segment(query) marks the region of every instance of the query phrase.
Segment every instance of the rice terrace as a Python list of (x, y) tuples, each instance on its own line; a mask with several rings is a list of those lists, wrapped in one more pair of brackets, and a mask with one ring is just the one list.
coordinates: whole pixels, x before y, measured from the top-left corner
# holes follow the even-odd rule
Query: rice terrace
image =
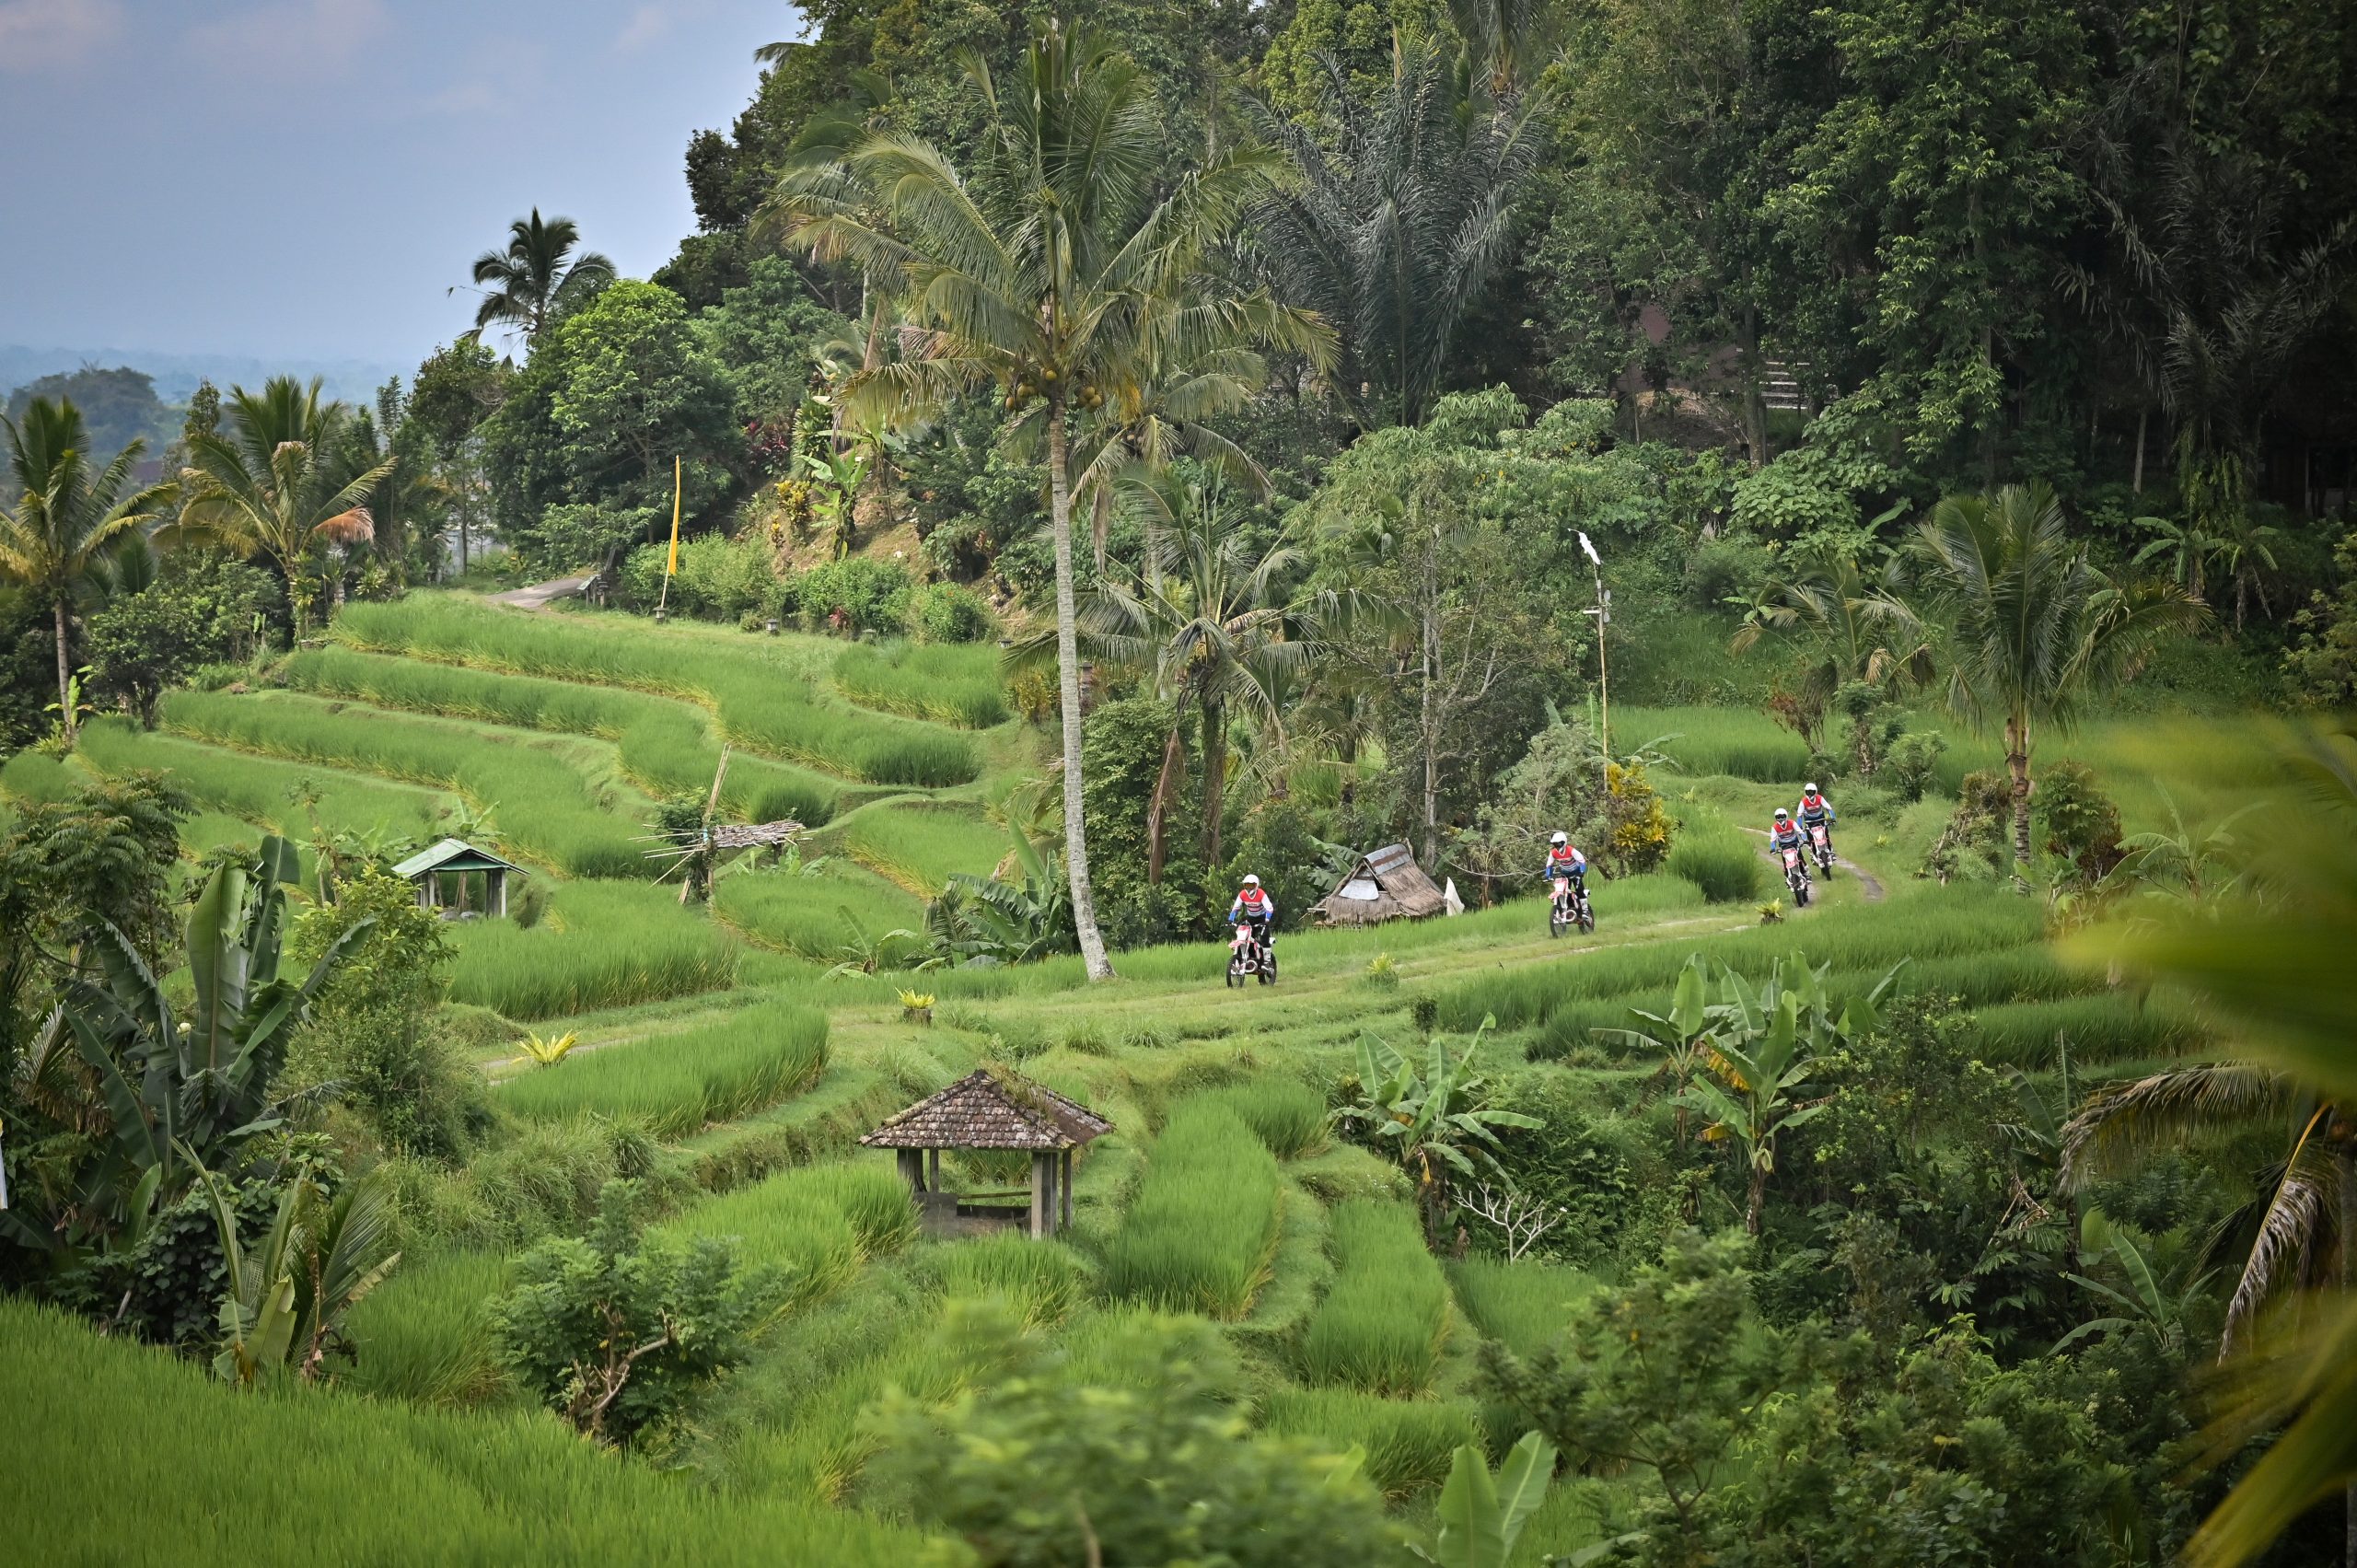
[[(982, 11), (923, 4), (780, 12), (686, 156), (696, 233), (627, 273), (551, 210), (432, 289), (441, 345), (369, 396), (287, 373), (28, 372), (0, 436), (0, 1520), (26, 1564), (794, 1563), (958, 1568), (2357, 1564), (2357, 16), (2272, 0), (2253, 6), (1533, 4)], [(61, 77), (149, 45), (0, 3), (0, 29)], [(724, 8), (628, 29), (632, 58), (681, 74)], [(412, 24), (385, 17), (389, 92)]]

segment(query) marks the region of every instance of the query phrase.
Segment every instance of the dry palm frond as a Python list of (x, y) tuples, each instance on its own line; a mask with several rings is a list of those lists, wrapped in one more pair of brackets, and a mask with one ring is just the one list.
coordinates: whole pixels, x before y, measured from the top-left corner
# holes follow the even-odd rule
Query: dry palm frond
[(2314, 1260), (2324, 1218), (2332, 1213), (2342, 1178), (2334, 1155), (2317, 1134), (2330, 1124), (2331, 1107), (2321, 1106), (2311, 1115), (2265, 1204), (2258, 1233), (2229, 1303), (2221, 1342), (2222, 1359), (2233, 1352), (2261, 1306), (2293, 1274), (2307, 1272), (2303, 1266)]
[(2291, 1090), (2282, 1074), (2245, 1063), (2224, 1063), (2174, 1070), (2096, 1091), (2061, 1131), (2061, 1178), (2066, 1191), (2127, 1156), (2155, 1144), (2178, 1143), (2193, 1132), (2282, 1110)]

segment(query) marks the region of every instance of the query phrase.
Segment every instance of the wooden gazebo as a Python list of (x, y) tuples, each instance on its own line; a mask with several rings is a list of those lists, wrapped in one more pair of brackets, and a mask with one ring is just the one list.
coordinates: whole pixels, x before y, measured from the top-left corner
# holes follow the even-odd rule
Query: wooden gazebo
[(455, 878), (459, 894), (457, 908), (461, 913), (467, 912), (466, 879), (478, 874), (485, 877), (483, 913), (498, 918), (507, 913), (506, 887), (509, 874), (523, 877), (529, 873), (497, 855), (454, 838), (444, 840), (394, 866), (394, 874), (415, 884), (420, 909), (445, 909), (445, 877)]
[(898, 1150), (900, 1168), (929, 1220), (944, 1226), (960, 1212), (957, 1195), (942, 1191), (940, 1153), (943, 1149), (1023, 1150), (1032, 1154), (1028, 1233), (1035, 1238), (1050, 1237), (1071, 1224), (1072, 1181), (1075, 1150), (1113, 1129), (1113, 1123), (1075, 1102), (1018, 1074), (981, 1069), (893, 1116), (859, 1141), (863, 1146)]
[(1398, 918), (1420, 919), (1448, 912), (1448, 897), (1416, 863), (1408, 844), (1400, 842), (1374, 851), (1361, 857), (1328, 898), (1310, 907), (1317, 923), (1327, 925), (1365, 925)]

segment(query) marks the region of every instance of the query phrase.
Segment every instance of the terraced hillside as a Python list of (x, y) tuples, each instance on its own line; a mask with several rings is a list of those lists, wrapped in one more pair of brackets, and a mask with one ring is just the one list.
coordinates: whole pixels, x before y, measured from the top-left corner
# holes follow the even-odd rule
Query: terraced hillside
[[(434, 1434), (491, 1434), (531, 1469), (530, 1491), (488, 1469), (466, 1486), (517, 1508), (601, 1488), (556, 1454), (491, 1354), (482, 1311), (532, 1241), (575, 1229), (606, 1175), (638, 1174), (660, 1198), (668, 1234), (729, 1236), (780, 1279), (752, 1361), (707, 1392), (679, 1429), (678, 1457), (709, 1497), (666, 1488), (660, 1507), (743, 1522), (833, 1562), (896, 1561), (908, 1543), (865, 1512), (877, 1437), (862, 1413), (890, 1388), (944, 1397), (978, 1375), (947, 1322), (982, 1302), (1031, 1334), (1083, 1348), (1140, 1313), (1197, 1313), (1220, 1326), (1248, 1370), (1240, 1394), (1261, 1429), (1364, 1452), (1366, 1471), (1409, 1516), (1425, 1519), (1457, 1445), (1511, 1441), (1515, 1419), (1474, 1394), (1473, 1352), (1484, 1337), (1527, 1348), (1546, 1342), (1602, 1275), (1555, 1264), (1434, 1257), (1399, 1171), (1329, 1132), (1325, 1109), (1367, 1035), (1420, 1050), (1428, 1027), (1518, 1088), (1585, 1105), (1605, 1150), (1673, 1114), (1654, 1086), (1660, 1063), (1598, 1039), (1638, 1007), (1665, 1010), (1679, 969), (1698, 950), (1752, 973), (1795, 951), (1858, 990), (1900, 964), (1897, 986), (1971, 1008), (1980, 1058), (2043, 1079), (2063, 1041), (2082, 1078), (2125, 1073), (2177, 1046), (2184, 1022), (2059, 963), (2041, 940), (2042, 911), (2001, 888), (1925, 884), (1907, 875), (1944, 807), (1888, 807), (1844, 818), (1849, 868), (1811, 909), (1761, 926), (1768, 870), (1738, 828), (1789, 794), (1782, 758), (1690, 740), (1693, 771), (1662, 779), (1692, 846), (1667, 872), (1596, 885), (1596, 934), (1554, 940), (1534, 899), (1421, 925), (1286, 937), (1279, 984), (1230, 992), (1215, 945), (1126, 952), (1119, 985), (1086, 988), (1075, 958), (1007, 969), (823, 977), (853, 929), (913, 925), (945, 874), (989, 871), (1005, 839), (982, 803), (1040, 757), (1039, 738), (973, 695), (991, 655), (970, 653), (956, 702), (913, 698), (958, 674), (805, 637), (764, 638), (421, 597), (347, 610), (330, 645), (292, 659), (286, 690), (176, 694), (155, 735), (101, 721), (70, 767), (20, 757), (0, 784), (29, 799), (71, 785), (74, 769), (169, 768), (206, 807), (188, 829), (192, 852), (265, 830), (425, 834), (482, 825), (535, 870), (546, 901), (536, 922), (461, 922), (450, 999), (468, 1007), (497, 1127), (464, 1167), (395, 1160), (405, 1225), (401, 1268), (357, 1312), (344, 1402), (240, 1415), (224, 1451), (302, 1475), (319, 1445), (386, 1445), (422, 1477), (457, 1450)], [(987, 1063), (1009, 1063), (1116, 1121), (1078, 1163), (1076, 1227), (1065, 1243), (925, 1239), (887, 1156), (854, 1150), (856, 1135), (902, 1104)], [(729, 811), (810, 821), (813, 865), (724, 874), (709, 915), (653, 884), (641, 841), (659, 795), (706, 788), (726, 744)], [(186, 1369), (91, 1344), (63, 1359), (0, 1357), (0, 1404), (41, 1411), (82, 1378), (107, 1401), (185, 1403)], [(0, 1501), (96, 1466), (105, 1421), (56, 1422), (31, 1449), (0, 1441)], [(1533, 1556), (1596, 1539), (1595, 1493), (1562, 1488), (1532, 1524)], [(580, 1037), (563, 1065), (532, 1067), (511, 1043), (520, 1024)], [(954, 1160), (961, 1185), (989, 1189), (1015, 1177), (1001, 1159)], [(57, 1326), (10, 1307), (6, 1336), (62, 1337)], [(35, 1557), (64, 1561), (78, 1543), (36, 1524)], [(1631, 1156), (1615, 1178), (1641, 1189), (1663, 1175)], [(903, 1004), (903, 986), (934, 994), (929, 1022)], [(424, 1478), (400, 1509), (429, 1505)]]

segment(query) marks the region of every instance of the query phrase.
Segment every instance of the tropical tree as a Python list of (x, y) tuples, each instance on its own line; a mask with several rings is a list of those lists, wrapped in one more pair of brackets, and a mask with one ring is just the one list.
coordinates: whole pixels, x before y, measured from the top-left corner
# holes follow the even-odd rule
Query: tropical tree
[(130, 479), (144, 445), (135, 438), (102, 467), (93, 461), (83, 420), (73, 403), (36, 398), (28, 405), (21, 424), (0, 414), (0, 435), (7, 441), (10, 471), (18, 498), (14, 506), (0, 506), (0, 577), (18, 583), (48, 603), (52, 617), (59, 705), (64, 737), (71, 744), (77, 728), (69, 640), (75, 592), (93, 578), (114, 572), (119, 550), (159, 513), (172, 493), (169, 484), (132, 490)]
[(1475, 1177), (1484, 1167), (1495, 1172), (1498, 1128), (1534, 1128), (1542, 1124), (1532, 1117), (1487, 1106), (1488, 1081), (1474, 1070), (1474, 1057), (1493, 1019), (1486, 1018), (1460, 1054), (1452, 1058), (1444, 1040), (1434, 1038), (1422, 1070), (1413, 1058), (1369, 1034), (1360, 1040), (1358, 1098), (1332, 1113), (1337, 1123), (1357, 1126), (1371, 1143), (1396, 1160), (1413, 1180), (1428, 1242), (1436, 1245), (1449, 1208), (1451, 1177)]
[(1319, 111), (1305, 124), (1263, 102), (1258, 109), (1262, 134), (1287, 156), (1297, 176), (1262, 205), (1254, 219), (1258, 239), (1284, 296), (1335, 323), (1345, 347), (1338, 388), (1365, 423), (1419, 424), (1439, 390), (1457, 329), (1485, 293), (1508, 248), (1515, 202), (1541, 154), (1540, 95), (1515, 87), (1510, 50), (1489, 50), (1498, 72), (1468, 72), (1434, 38), (1404, 32), (1395, 39), (1392, 75), (1371, 105), (1361, 100), (1341, 61), (1322, 54)]
[[(1319, 654), (1318, 608), (1340, 602), (1331, 595), (1305, 596), (1299, 584), (1306, 555), (1285, 531), (1271, 539), (1249, 528), (1242, 509), (1220, 478), (1183, 479), (1168, 472), (1133, 489), (1148, 512), (1143, 563), (1133, 575), (1109, 563), (1092, 587), (1077, 615), (1080, 644), (1102, 663), (1149, 677), (1174, 708), (1163, 764), (1148, 809), (1149, 880), (1159, 881), (1167, 853), (1164, 830), (1184, 770), (1183, 734), (1190, 713), (1201, 714), (1202, 850), (1206, 864), (1219, 864), (1231, 716), (1239, 711), (1265, 724), (1281, 724), (1281, 697), (1286, 676), (1305, 671)], [(1044, 635), (1017, 649), (1017, 658), (1046, 656)]]
[(843, 384), (845, 417), (908, 419), (942, 407), (973, 386), (991, 384), (1047, 444), (1064, 770), (1066, 861), (1076, 935), (1091, 979), (1112, 976), (1090, 890), (1082, 802), (1081, 716), (1072, 523), (1076, 431), (1132, 424), (1151, 407), (1188, 427), (1244, 402), (1266, 379), (1256, 342), (1325, 358), (1327, 339), (1313, 318), (1232, 287), (1210, 265), (1210, 250), (1237, 229), (1249, 205), (1269, 188), (1274, 161), (1260, 150), (1229, 150), (1164, 185), (1155, 180), (1167, 155), (1150, 80), (1101, 34), (1049, 24), (1036, 32), (1011, 92), (979, 58), (968, 67), (987, 123), (971, 180), (939, 149), (895, 132), (864, 132), (824, 168), (790, 174), (780, 202), (796, 214), (789, 242), (900, 278), (911, 323), (923, 330), (901, 357), (862, 369)]
[(514, 221), (505, 250), (487, 250), (476, 259), (470, 271), (474, 284), (486, 289), (475, 317), (477, 331), (498, 323), (521, 337), (528, 348), (552, 322), (617, 277), (611, 260), (595, 251), (578, 250), (578, 227), (572, 219), (561, 216), (544, 221), (535, 206), (528, 218)]
[(188, 441), (189, 468), (182, 473), (183, 509), (168, 538), (214, 541), (244, 557), (261, 557), (283, 578), (299, 640), (308, 629), (314, 588), (305, 565), (321, 543), (357, 543), (374, 538), (375, 521), (365, 502), (396, 466), (390, 458), (354, 472), (338, 456), (349, 415), (341, 403), (321, 401), (319, 378), (305, 386), (290, 377), (273, 377), (259, 394), (234, 387), (227, 412), (231, 433), (192, 435)]
[[(1744, 654), (1772, 632), (1802, 645), (1806, 654), (1797, 700), (1805, 735), (1815, 746), (1827, 712), (1843, 688), (1860, 683), (1888, 692), (1928, 683), (1933, 673), (1933, 653), (1922, 625), (1898, 595), (1904, 580), (1902, 560), (1888, 553), (1874, 565), (1863, 568), (1854, 557), (1830, 547), (1801, 554), (1790, 574), (1767, 583), (1731, 641), (1731, 652)], [(1869, 717), (1860, 714), (1852, 739), (1863, 772), (1875, 771)]]
[(1493, 1477), (1479, 1446), (1469, 1444), (1457, 1448), (1438, 1505), (1439, 1530), (1433, 1551), (1414, 1548), (1419, 1557), (1442, 1568), (1508, 1568), (1523, 1528), (1545, 1499), (1557, 1458), (1557, 1450), (1538, 1431), (1530, 1431), (1515, 1445)]
[(1950, 703), (1962, 716), (2001, 729), (2012, 789), (2015, 872), (2031, 863), (2031, 765), (2037, 736), (2049, 728), (2068, 729), (2084, 700), (2131, 679), (2164, 636), (2200, 625), (2207, 610), (2174, 585), (2111, 577), (2094, 563), (2086, 543), (2071, 539), (2060, 503), (2044, 482), (1983, 495), (1952, 496), (1941, 502), (1916, 539), (1925, 610), (1944, 622), (1948, 634)]
[[(2348, 1022), (2357, 993), (2347, 955), (2357, 948), (2357, 735), (2344, 726), (2308, 737), (2289, 755), (2295, 792), (2272, 803), (2262, 833), (2265, 899), (2247, 894), (2230, 920), (2197, 914), (2082, 935), (2073, 945), (2084, 962), (2176, 987), (2195, 998), (2244, 1062), (2217, 1063), (2176, 1086), (2173, 1098), (2212, 1122), (2245, 1107), (2305, 1112), (2261, 1228), (2276, 1281), (2302, 1273), (2320, 1283), (2329, 1260), (2317, 1246), (2328, 1222), (2336, 1235), (2339, 1295), (2265, 1335), (2232, 1365), (2240, 1387), (2214, 1434), (2213, 1453), (2232, 1454), (2257, 1438), (2272, 1443), (2188, 1544), (2184, 1560), (2197, 1568), (2240, 1568), (2309, 1509), (2337, 1495), (2357, 1527), (2357, 1069), (2348, 1047)], [(2109, 1116), (2076, 1118), (2094, 1135), (2128, 1108), (2114, 1102)], [(2144, 1095), (2155, 1110), (2169, 1109), (2157, 1084)]]

